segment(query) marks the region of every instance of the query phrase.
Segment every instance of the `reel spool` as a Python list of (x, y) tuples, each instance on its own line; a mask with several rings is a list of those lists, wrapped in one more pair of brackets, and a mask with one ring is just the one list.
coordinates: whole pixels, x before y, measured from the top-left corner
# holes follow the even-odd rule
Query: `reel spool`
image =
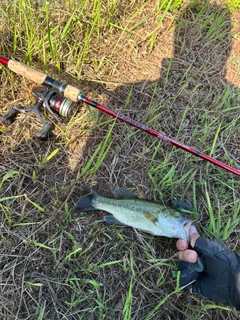
[(59, 122), (63, 125), (66, 125), (67, 122), (63, 121), (59, 116), (69, 119), (72, 116), (74, 109), (76, 103), (68, 99), (53, 91), (49, 90), (44, 87), (40, 86), (33, 89), (32, 94), (37, 100), (33, 106), (29, 108), (20, 108), (16, 106), (12, 107), (6, 115), (2, 117), (2, 123), (6, 126), (11, 125), (15, 119), (17, 113), (23, 113), (34, 112), (37, 116), (44, 124), (43, 128), (38, 132), (36, 133), (36, 137), (40, 140), (44, 141), (48, 140), (54, 126), (52, 122), (43, 118), (40, 112), (40, 108), (43, 107), (50, 113), (55, 120)]
[[(69, 119), (72, 115), (74, 110), (75, 104), (76, 103), (54, 92), (48, 100), (48, 103), (52, 111), (53, 111), (63, 117)], [(47, 95), (45, 99), (47, 98), (48, 94)], [(46, 101), (43, 102), (46, 104)], [(48, 92), (51, 93), (51, 91)]]

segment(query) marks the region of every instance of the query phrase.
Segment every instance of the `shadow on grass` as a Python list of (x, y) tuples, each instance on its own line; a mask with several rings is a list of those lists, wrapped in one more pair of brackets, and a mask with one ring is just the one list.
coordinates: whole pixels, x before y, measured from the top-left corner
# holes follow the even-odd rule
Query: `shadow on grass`
[[(104, 121), (111, 121), (107, 116), (98, 114), (90, 115), (82, 110), (63, 132), (56, 128), (54, 139), (43, 144), (31, 138), (40, 124), (31, 118), (20, 118), (1, 135), (2, 174), (14, 169), (22, 173), (20, 177), (16, 176), (3, 184), (1, 197), (26, 193), (30, 199), (43, 208), (43, 213), (27, 201), (24, 197), (3, 203), (1, 219), (1, 285), (3, 289), (1, 293), (3, 316), (7, 319), (26, 319), (44, 315), (45, 319), (123, 319), (123, 307), (126, 295), (130, 293), (131, 307), (131, 319), (144, 319), (167, 294), (174, 290), (175, 282), (172, 278), (172, 267), (167, 267), (164, 263), (175, 264), (175, 240), (145, 236), (127, 228), (110, 227), (95, 221), (102, 218), (102, 213), (84, 214), (75, 214), (72, 209), (78, 197), (78, 183), (97, 184), (96, 188), (105, 195), (111, 196), (110, 188), (118, 185), (127, 187), (150, 198), (153, 186), (148, 174), (154, 168), (158, 168), (153, 178), (161, 189), (157, 197), (168, 203), (173, 195), (193, 198), (193, 184), (189, 182), (164, 185), (161, 180), (174, 165), (175, 169), (173, 180), (178, 181), (182, 175), (192, 169), (197, 186), (197, 200), (204, 202), (206, 183), (211, 189), (212, 206), (217, 210), (219, 201), (234, 203), (233, 194), (228, 184), (233, 178), (229, 174), (185, 153), (116, 121), (111, 136), (111, 147), (98, 170), (93, 175), (81, 176), (83, 170), (100, 144), (106, 137), (113, 122), (104, 125)], [(181, 12), (175, 26), (173, 58), (162, 60), (159, 80), (125, 84), (112, 91), (90, 82), (85, 84), (86, 92), (97, 92), (100, 99), (104, 100), (108, 95), (107, 106), (186, 144), (197, 148), (239, 168), (239, 135), (233, 132), (240, 129), (236, 122), (240, 111), (235, 107), (239, 101), (239, 90), (226, 81), (226, 65), (231, 47), (231, 21), (228, 11), (216, 5), (207, 5), (203, 1)], [(236, 319), (236, 312), (226, 313), (220, 309), (208, 310), (204, 308), (204, 301), (195, 296), (183, 294), (171, 297), (154, 315), (155, 319), (173, 319), (200, 318), (211, 319), (226, 315), (226, 319)], [(213, 141), (220, 123), (222, 124), (216, 145), (212, 150)], [(57, 148), (58, 152), (50, 161), (43, 162)], [(202, 223), (207, 223), (208, 217), (206, 208)], [(96, 166), (98, 154), (89, 168)], [(93, 130), (89, 130), (89, 120), (92, 120)], [(102, 267), (108, 261), (117, 263)], [(72, 78), (70, 84), (78, 86)], [(71, 260), (66, 258), (71, 252)]]

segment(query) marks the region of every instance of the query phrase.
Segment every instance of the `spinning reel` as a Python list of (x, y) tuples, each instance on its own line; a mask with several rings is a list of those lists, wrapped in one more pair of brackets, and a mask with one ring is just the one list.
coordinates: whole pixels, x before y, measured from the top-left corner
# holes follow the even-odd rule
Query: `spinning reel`
[(50, 90), (42, 86), (33, 88), (32, 95), (36, 98), (36, 102), (32, 107), (26, 108), (12, 107), (8, 113), (2, 117), (2, 123), (7, 126), (11, 125), (15, 119), (16, 115), (19, 113), (23, 113), (34, 112), (37, 116), (44, 124), (42, 129), (36, 133), (36, 137), (40, 140), (44, 141), (48, 140), (49, 137), (54, 127), (53, 123), (49, 120), (43, 118), (40, 112), (41, 107), (45, 108), (47, 112), (51, 114), (54, 119), (63, 125), (67, 125), (67, 122), (61, 119), (58, 115), (65, 118), (69, 119), (73, 112), (75, 104), (74, 102), (62, 96), (55, 92)]

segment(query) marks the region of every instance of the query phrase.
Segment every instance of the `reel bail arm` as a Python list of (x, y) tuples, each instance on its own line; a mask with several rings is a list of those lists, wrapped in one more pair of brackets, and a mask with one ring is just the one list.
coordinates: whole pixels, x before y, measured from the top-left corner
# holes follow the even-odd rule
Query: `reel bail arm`
[(69, 99), (65, 98), (57, 93), (46, 88), (41, 86), (42, 87), (37, 87), (33, 89), (32, 94), (37, 100), (35, 104), (31, 107), (27, 108), (20, 108), (16, 106), (12, 107), (7, 114), (2, 117), (2, 123), (6, 126), (11, 125), (14, 121), (16, 117), (17, 113), (25, 113), (32, 112), (36, 114), (36, 115), (44, 124), (41, 130), (37, 132), (35, 136), (40, 140), (44, 141), (48, 140), (54, 127), (53, 123), (49, 120), (43, 118), (40, 112), (41, 107), (45, 108), (47, 112), (51, 114), (51, 115), (55, 120), (63, 125), (66, 125), (66, 121), (62, 120), (58, 115), (66, 118), (70, 118), (71, 114), (72, 114), (75, 103)]

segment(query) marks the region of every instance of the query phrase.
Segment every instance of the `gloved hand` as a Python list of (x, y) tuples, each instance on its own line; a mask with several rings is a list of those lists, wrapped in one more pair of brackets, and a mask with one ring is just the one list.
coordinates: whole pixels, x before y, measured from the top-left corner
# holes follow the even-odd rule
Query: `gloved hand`
[[(180, 251), (179, 258), (184, 260), (179, 262), (179, 270), (181, 271), (180, 280), (180, 285), (184, 286), (190, 283), (185, 289), (211, 299), (219, 302), (228, 306), (234, 307), (238, 310), (240, 310), (240, 256), (232, 251), (225, 245), (219, 241), (210, 239), (206, 239), (199, 236), (195, 227), (191, 225), (190, 234), (190, 241), (191, 245), (194, 250), (187, 249), (187, 244), (182, 240), (178, 240), (177, 247)], [(191, 260), (196, 263), (190, 263)]]

